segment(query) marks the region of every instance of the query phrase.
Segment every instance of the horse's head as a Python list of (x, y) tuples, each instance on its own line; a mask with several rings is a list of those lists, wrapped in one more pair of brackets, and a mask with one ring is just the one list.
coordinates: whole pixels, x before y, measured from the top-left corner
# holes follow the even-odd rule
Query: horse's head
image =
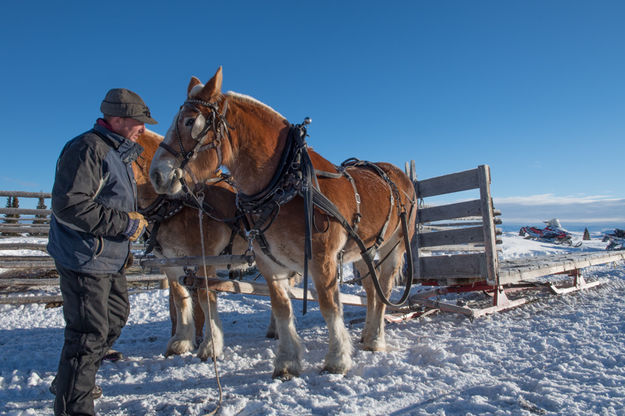
[(222, 71), (221, 66), (211, 80), (204, 85), (196, 77), (192, 77), (187, 89), (187, 99), (182, 105), (158, 150), (155, 153), (150, 170), (150, 178), (155, 189), (158, 193), (176, 194), (182, 190), (182, 180), (197, 183), (208, 179), (212, 173), (216, 172), (223, 160), (222, 147), (223, 141), (228, 139), (228, 125), (225, 118), (227, 109), (227, 103), (221, 92), (222, 78)]
[(158, 195), (151, 184), (149, 175), (151, 162), (164, 137), (145, 128), (144, 133), (139, 136), (137, 142), (145, 149), (132, 166), (137, 185), (138, 199), (139, 208), (146, 208)]

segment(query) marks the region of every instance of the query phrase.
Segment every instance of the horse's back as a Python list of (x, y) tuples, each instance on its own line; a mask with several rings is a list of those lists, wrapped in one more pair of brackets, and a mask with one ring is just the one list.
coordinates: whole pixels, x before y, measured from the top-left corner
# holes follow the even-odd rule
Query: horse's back
[[(358, 227), (359, 233), (368, 244), (375, 239), (385, 223), (389, 222), (389, 231), (399, 226), (399, 218), (396, 206), (403, 206), (409, 215), (413, 211), (412, 207), (416, 202), (414, 187), (408, 176), (400, 169), (391, 163), (383, 162), (367, 162), (347, 167), (346, 172), (352, 178), (353, 184), (345, 175), (339, 178), (327, 177), (322, 175), (318, 176), (318, 180), (321, 192), (334, 203), (344, 217), (350, 224), (355, 225), (354, 218), (359, 217)], [(339, 173), (337, 167), (312, 150), (310, 154), (315, 169), (331, 173)], [(370, 163), (378, 167), (387, 177), (387, 181)]]

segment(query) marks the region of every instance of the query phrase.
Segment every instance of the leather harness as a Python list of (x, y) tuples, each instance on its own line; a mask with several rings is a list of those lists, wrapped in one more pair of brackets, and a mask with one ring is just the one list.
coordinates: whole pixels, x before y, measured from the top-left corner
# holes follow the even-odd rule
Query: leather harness
[[(391, 306), (400, 306), (406, 301), (412, 285), (412, 278), (406, 279), (406, 287), (399, 301), (395, 304), (386, 297), (380, 285), (376, 269), (380, 265), (374, 261), (374, 254), (382, 244), (391, 217), (393, 206), (397, 208), (404, 237), (408, 270), (413, 271), (412, 259), (407, 222), (407, 218), (411, 215), (417, 201), (411, 200), (410, 213), (407, 212), (396, 185), (380, 167), (373, 163), (352, 158), (348, 159), (336, 168), (338, 173), (320, 171), (314, 170), (305, 139), (307, 135), (306, 125), (310, 123), (308, 117), (302, 124), (291, 125), (279, 164), (269, 184), (261, 191), (253, 195), (247, 195), (238, 191), (236, 197), (237, 208), (243, 215), (249, 246), (255, 238), (264, 254), (277, 264), (284, 267), (272, 254), (269, 244), (264, 235), (279, 213), (280, 207), (297, 196), (304, 198), (305, 214), (304, 288), (303, 313), (307, 312), (308, 261), (312, 258), (312, 241), (313, 211), (315, 206), (339, 222), (358, 246), (362, 257), (366, 264), (378, 295), (385, 304)], [(391, 206), (386, 221), (371, 247), (367, 247), (356, 231), (361, 217), (360, 210), (360, 197), (354, 181), (348, 172), (349, 168), (361, 168), (370, 169), (378, 175), (389, 185)], [(219, 112), (217, 104), (199, 100), (188, 100), (182, 105), (192, 105), (201, 116), (200, 106), (207, 107), (210, 113), (201, 132), (192, 137), (197, 143), (191, 151), (185, 152), (178, 126), (180, 111), (176, 120), (176, 134), (180, 148), (179, 152), (163, 142), (159, 145), (174, 155), (180, 162), (181, 170), (200, 151), (207, 149), (216, 149), (219, 165), (222, 161), (221, 144), (224, 135), (229, 135), (230, 126), (226, 120), (227, 100), (224, 100), (223, 111)], [(332, 178), (346, 177), (353, 186), (356, 203), (356, 212), (351, 223), (344, 218), (334, 203), (321, 193), (316, 176)], [(210, 130), (214, 132), (214, 140), (204, 144)], [(184, 192), (192, 195), (183, 178), (181, 178)]]

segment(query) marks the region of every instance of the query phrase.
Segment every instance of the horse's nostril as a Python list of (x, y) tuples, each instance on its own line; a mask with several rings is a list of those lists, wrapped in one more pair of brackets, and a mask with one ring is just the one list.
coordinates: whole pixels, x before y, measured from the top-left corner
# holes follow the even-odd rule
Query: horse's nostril
[(152, 172), (150, 176), (151, 178), (152, 183), (158, 188), (161, 188), (163, 184), (163, 180), (162, 175), (158, 172)]

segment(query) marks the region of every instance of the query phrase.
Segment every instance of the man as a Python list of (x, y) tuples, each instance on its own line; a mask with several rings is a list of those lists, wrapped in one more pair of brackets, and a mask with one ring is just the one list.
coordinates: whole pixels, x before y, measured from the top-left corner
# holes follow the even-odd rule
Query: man
[(94, 397), (101, 395), (101, 389), (95, 385), (95, 376), (103, 357), (120, 335), (129, 315), (129, 302), (124, 267), (130, 258), (130, 242), (139, 239), (147, 223), (141, 214), (136, 212), (136, 185), (131, 165), (143, 150), (135, 141), (144, 132), (144, 123), (156, 124), (143, 100), (135, 93), (126, 89), (111, 89), (106, 95), (100, 108), (103, 114), (92, 129), (71, 140), (65, 145), (57, 162), (55, 180), (52, 192), (52, 211), (48, 249), (56, 264), (60, 277), (60, 285), (64, 303), (63, 311), (66, 324), (63, 347), (56, 377), (51, 388), (55, 393), (54, 411), (56, 415), (94, 415)]

